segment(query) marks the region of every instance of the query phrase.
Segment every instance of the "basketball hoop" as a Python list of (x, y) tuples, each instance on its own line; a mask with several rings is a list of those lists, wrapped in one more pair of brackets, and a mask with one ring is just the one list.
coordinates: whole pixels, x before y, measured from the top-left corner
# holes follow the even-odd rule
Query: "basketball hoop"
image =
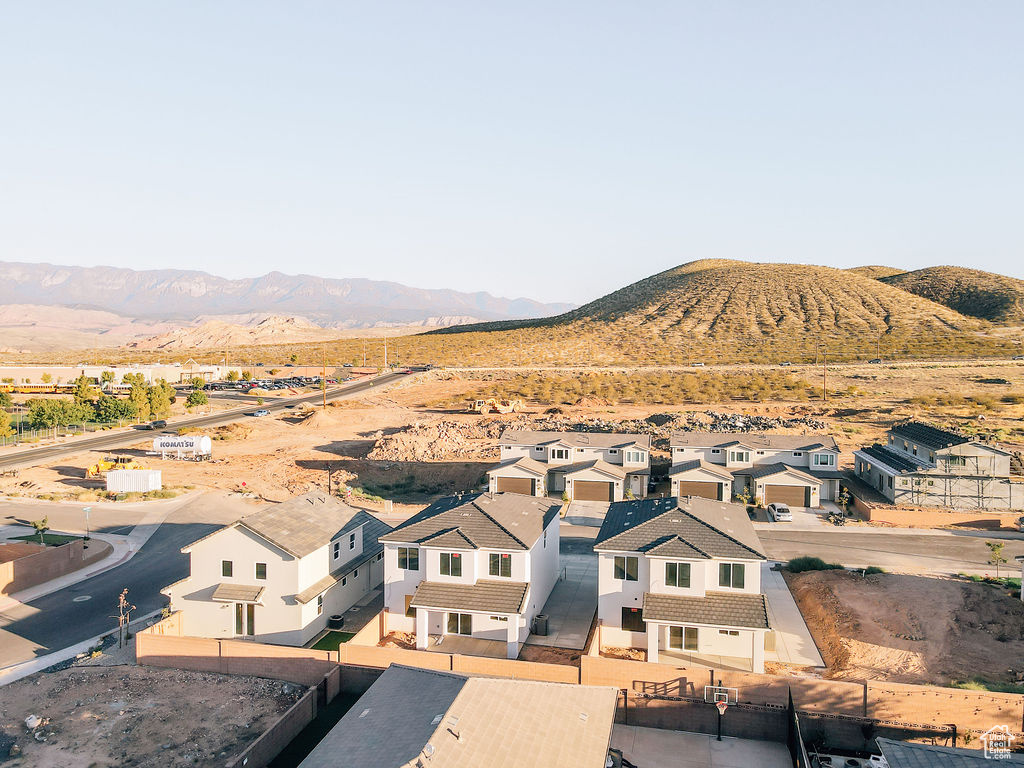
[(727, 703), (723, 701), (718, 701), (716, 706), (720, 715), (724, 715), (728, 707)]

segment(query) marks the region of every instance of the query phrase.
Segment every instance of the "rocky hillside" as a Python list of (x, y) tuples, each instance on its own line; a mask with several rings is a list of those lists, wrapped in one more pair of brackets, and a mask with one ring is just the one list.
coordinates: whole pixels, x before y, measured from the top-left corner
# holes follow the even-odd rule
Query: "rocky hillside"
[(231, 280), (196, 271), (170, 270), (139, 271), (112, 267), (78, 267), (0, 262), (0, 304), (22, 304), (55, 305), (100, 309), (135, 318), (188, 321), (200, 316), (254, 313), (303, 316), (320, 325), (341, 328), (421, 324), (438, 325), (444, 320), (494, 320), (543, 316), (565, 311), (571, 304), (545, 304), (524, 298), (512, 299), (496, 297), (484, 292), (466, 293), (450, 290), (423, 290), (391, 282), (362, 279), (330, 279), (307, 275), (287, 275), (276, 271), (257, 278)]
[(939, 266), (882, 277), (882, 282), (946, 306), (964, 315), (980, 318), (996, 323), (1017, 324), (1024, 323), (1024, 281), (1010, 277), (984, 271), (950, 266)]
[(867, 265), (849, 268), (845, 271), (856, 273), (863, 276), (875, 279), (879, 279), (896, 275), (903, 274), (904, 270), (893, 267), (878, 265)]
[(322, 328), (302, 318), (271, 316), (247, 326), (218, 320), (209, 320), (195, 327), (179, 328), (169, 332), (127, 344), (129, 348), (148, 350), (168, 350), (236, 347), (240, 346), (277, 343), (301, 343), (338, 338), (339, 331)]

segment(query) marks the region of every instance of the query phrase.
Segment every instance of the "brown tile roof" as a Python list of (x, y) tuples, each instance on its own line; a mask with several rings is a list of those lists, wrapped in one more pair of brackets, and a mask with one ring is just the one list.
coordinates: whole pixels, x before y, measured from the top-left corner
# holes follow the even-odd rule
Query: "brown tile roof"
[(337, 498), (320, 492), (314, 492), (277, 504), (272, 504), (240, 519), (234, 525), (245, 527), (295, 557), (303, 557), (326, 545), (336, 536), (343, 531), (360, 511)]
[(264, 589), (264, 586), (256, 586), (225, 583), (219, 583), (210, 598), (215, 601), (232, 602), (257, 602)]
[(764, 594), (725, 593), (708, 591), (704, 597), (677, 596), (651, 593), (644, 593), (643, 612), (643, 621), (657, 621), (678, 624), (694, 624), (746, 628), (769, 629)]
[(461, 610), (502, 614), (516, 614), (521, 613), (529, 587), (528, 583), (483, 580), (470, 584), (422, 581), (417, 588), (410, 603), (410, 607), (419, 607), (450, 610)]
[(838, 450), (835, 439), (827, 435), (787, 435), (744, 433), (675, 432), (670, 435), (670, 446), (675, 447), (724, 447), (738, 443), (753, 449), (766, 449), (790, 451), (807, 451), (820, 448)]
[(527, 446), (545, 445), (559, 443), (574, 447), (591, 448), (625, 448), (635, 445), (649, 451), (651, 444), (650, 434), (628, 433), (573, 432), (513, 430), (504, 430), (499, 441), (504, 444)]
[(748, 476), (754, 479), (758, 479), (783, 474), (790, 474), (812, 485), (818, 485), (818, 479), (809, 474), (801, 468), (794, 467), (783, 463), (774, 463), (770, 464), (756, 464), (751, 467), (738, 469), (732, 472), (733, 475)]
[(391, 527), (364, 511), (360, 511), (358, 515), (353, 519), (353, 524), (363, 524), (363, 550), (360, 557), (346, 561), (339, 567), (307, 588), (296, 594), (295, 598), (300, 604), (305, 604), (340, 581), (347, 574), (376, 557), (383, 549), (383, 545), (378, 541), (378, 537), (384, 533), (390, 531)]
[(482, 548), (527, 550), (539, 539), (549, 523), (556, 517), (561, 505), (551, 500), (512, 493), (479, 493), (449, 497), (439, 500), (379, 539), (384, 542), (425, 544), (461, 548)]
[(548, 470), (548, 466), (538, 461), (528, 457), (524, 456), (502, 462), (490, 468), (486, 473), (491, 474), (507, 468), (514, 467), (523, 469), (537, 476), (542, 477), (546, 476)]
[(622, 466), (614, 465), (599, 459), (588, 460), (565, 465), (555, 465), (549, 467), (552, 472), (570, 475), (589, 470), (599, 471), (611, 476), (615, 477), (621, 480), (626, 477), (627, 472)]
[(724, 479), (732, 480), (732, 473), (723, 467), (712, 464), (699, 459), (673, 464), (668, 473), (670, 477), (699, 469), (704, 470), (717, 475)]
[(617, 502), (611, 504), (595, 541), (594, 550), (601, 551), (647, 552), (676, 537), (707, 558), (765, 559), (760, 541), (749, 519), (744, 506), (695, 497), (676, 498), (670, 497)]

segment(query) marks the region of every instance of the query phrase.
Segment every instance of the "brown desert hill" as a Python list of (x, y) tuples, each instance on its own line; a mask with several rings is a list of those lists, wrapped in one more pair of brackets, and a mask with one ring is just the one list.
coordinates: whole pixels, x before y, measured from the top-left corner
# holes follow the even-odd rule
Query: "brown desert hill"
[(691, 262), (641, 280), (569, 312), (551, 318), (460, 326), (431, 332), (441, 334), (532, 328), (598, 333), (603, 336), (627, 334), (686, 344), (698, 340), (752, 340), (770, 338), (832, 339), (917, 333), (948, 335), (978, 330), (983, 324), (939, 304), (850, 271), (817, 266), (720, 260), (706, 260)]
[(893, 267), (881, 265), (865, 265), (856, 267), (849, 268), (845, 271), (851, 272), (874, 279), (880, 279), (896, 275), (903, 274), (905, 270)]
[(1009, 324), (1024, 324), (1024, 280), (979, 270), (950, 266), (937, 266), (879, 278), (884, 283), (946, 306), (964, 315), (980, 318), (996, 323)]

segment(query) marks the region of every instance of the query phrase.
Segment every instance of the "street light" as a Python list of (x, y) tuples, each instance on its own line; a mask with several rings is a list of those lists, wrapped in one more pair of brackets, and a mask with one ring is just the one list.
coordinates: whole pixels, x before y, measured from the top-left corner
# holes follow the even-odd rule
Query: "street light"
[(91, 507), (84, 507), (83, 512), (85, 513), (86, 527), (86, 532), (85, 539), (88, 540), (90, 539), (90, 517)]

